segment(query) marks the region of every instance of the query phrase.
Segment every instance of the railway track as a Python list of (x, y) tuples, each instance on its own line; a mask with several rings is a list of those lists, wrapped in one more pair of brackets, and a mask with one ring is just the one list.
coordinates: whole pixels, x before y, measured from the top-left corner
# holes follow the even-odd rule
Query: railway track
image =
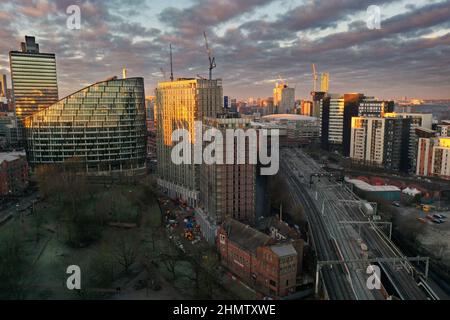
[[(313, 245), (316, 252), (318, 261), (326, 261), (333, 260), (342, 261), (342, 266), (329, 268), (323, 267), (320, 274), (326, 291), (330, 299), (355, 299), (359, 300), (386, 299), (386, 290), (369, 290), (366, 284), (367, 276), (365, 272), (370, 263), (363, 260), (360, 244), (362, 242), (368, 246), (370, 255), (375, 258), (396, 258), (403, 259), (400, 265), (384, 262), (379, 264), (388, 279), (383, 279), (385, 284), (387, 280), (391, 286), (395, 288), (397, 298), (408, 300), (420, 300), (427, 299), (427, 294), (416, 281), (416, 269), (378, 226), (373, 223), (360, 208), (345, 202), (346, 201), (362, 201), (355, 194), (343, 186), (339, 186), (325, 178), (315, 183), (315, 188), (309, 187), (309, 176), (314, 173), (325, 173), (324, 169), (299, 149), (282, 149), (281, 166), (283, 175), (289, 183), (291, 197), (296, 203), (300, 203), (305, 207), (313, 241)], [(341, 221), (355, 221), (368, 222), (359, 227), (359, 233), (350, 225), (342, 226)], [(358, 259), (362, 261), (350, 265), (344, 262)]]

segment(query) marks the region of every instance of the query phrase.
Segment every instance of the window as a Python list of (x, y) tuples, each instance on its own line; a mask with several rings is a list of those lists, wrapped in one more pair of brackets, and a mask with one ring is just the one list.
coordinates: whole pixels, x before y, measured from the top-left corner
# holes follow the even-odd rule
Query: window
[(225, 235), (221, 234), (220, 237), (220, 243), (224, 245), (225, 243)]

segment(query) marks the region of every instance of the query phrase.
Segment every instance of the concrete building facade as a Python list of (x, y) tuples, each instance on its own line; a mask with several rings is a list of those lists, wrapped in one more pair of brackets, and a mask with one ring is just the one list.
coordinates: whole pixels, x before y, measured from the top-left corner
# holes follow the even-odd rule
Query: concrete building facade
[(276, 113), (284, 114), (285, 113), (291, 113), (295, 106), (295, 89), (288, 87), (288, 85), (284, 83), (277, 83), (274, 89), (274, 105), (276, 109)]
[(354, 117), (352, 120), (350, 150), (350, 157), (354, 162), (365, 165), (380, 167), (394, 171), (407, 171), (408, 165), (408, 147), (410, 128), (410, 120), (398, 117), (394, 118), (360, 117)]
[(155, 113), (155, 119), (157, 134), (156, 142), (158, 166), (158, 184), (170, 197), (181, 199), (193, 207), (197, 205), (199, 200), (199, 165), (194, 163), (177, 165), (172, 162), (171, 151), (175, 144), (172, 140), (172, 132), (177, 129), (186, 129), (190, 134), (192, 149), (192, 160), (194, 152), (193, 146), (196, 138), (195, 121), (202, 121), (206, 117), (214, 118), (223, 113), (223, 90), (221, 80), (191, 79), (179, 79), (175, 81), (159, 83), (156, 90)]
[(419, 138), (418, 144), (416, 174), (422, 176), (433, 176), (445, 179), (450, 180), (450, 138), (446, 137), (441, 137), (437, 138)]
[(408, 167), (406, 170), (407, 172), (414, 173), (416, 170), (417, 160), (418, 140), (419, 138), (416, 134), (416, 129), (419, 128), (432, 129), (432, 114), (405, 113), (387, 113), (384, 117), (399, 117), (405, 119), (409, 119), (410, 123), (410, 131), (408, 145), (408, 156), (409, 162)]
[[(250, 164), (249, 152), (252, 148), (248, 139), (245, 144), (245, 164), (237, 164), (237, 153), (244, 150), (239, 150), (240, 147), (235, 143), (232, 150), (227, 150), (228, 144), (224, 143), (221, 163), (203, 164), (200, 167), (200, 205), (219, 225), (228, 218), (232, 218), (251, 225), (255, 224), (256, 188), (256, 176), (257, 164)], [(226, 119), (218, 118), (205, 118), (203, 129), (204, 132), (211, 129), (216, 129), (222, 132), (222, 136), (226, 137), (226, 129), (241, 130), (246, 133), (249, 129), (253, 129), (249, 119), (233, 118)], [(227, 154), (232, 154), (235, 164), (226, 164), (226, 160)], [(248, 138), (250, 139), (257, 139), (257, 136)], [(205, 143), (205, 147), (210, 143)]]

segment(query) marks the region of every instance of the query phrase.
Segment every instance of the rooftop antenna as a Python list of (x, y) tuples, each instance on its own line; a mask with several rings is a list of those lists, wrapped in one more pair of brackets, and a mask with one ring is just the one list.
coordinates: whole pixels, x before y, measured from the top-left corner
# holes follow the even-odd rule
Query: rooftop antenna
[(206, 32), (204, 32), (204, 36), (205, 40), (206, 48), (209, 60), (209, 80), (212, 80), (212, 70), (217, 67), (216, 66), (215, 58), (212, 53), (212, 51), (209, 47)]
[(174, 80), (173, 69), (173, 61), (172, 50), (172, 46), (170, 43), (170, 68), (171, 72), (170, 79), (173, 83)]

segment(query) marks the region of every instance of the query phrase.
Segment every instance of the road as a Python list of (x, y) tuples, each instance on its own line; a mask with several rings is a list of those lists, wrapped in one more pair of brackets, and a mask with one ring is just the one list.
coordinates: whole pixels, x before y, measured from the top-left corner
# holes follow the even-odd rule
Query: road
[[(382, 229), (361, 209), (361, 200), (348, 188), (332, 179), (325, 177), (326, 172), (313, 160), (300, 149), (282, 149), (281, 164), (282, 173), (289, 183), (291, 197), (295, 202), (304, 206), (308, 219), (314, 248), (316, 252), (318, 261), (328, 261), (332, 260), (341, 261), (341, 265), (328, 266), (324, 265), (320, 271), (319, 275), (327, 296), (332, 299), (380, 300), (394, 297), (399, 299), (410, 300), (419, 300), (428, 299), (427, 295), (418, 285), (419, 273), (394, 244)], [(381, 258), (388, 259), (396, 258), (398, 262), (376, 262), (383, 272), (381, 281), (383, 285), (380, 290), (370, 290), (366, 284), (368, 277), (366, 271), (372, 260)], [(323, 174), (323, 177), (315, 179), (314, 183), (310, 185), (310, 174)], [(355, 260), (359, 262), (348, 263)]]
[(10, 207), (0, 211), (0, 225), (5, 221), (12, 217), (19, 212), (24, 209), (31, 207), (33, 204), (33, 202), (37, 201), (37, 200), (39, 196), (38, 192), (35, 192), (27, 196), (20, 198), (17, 203), (11, 205)]

